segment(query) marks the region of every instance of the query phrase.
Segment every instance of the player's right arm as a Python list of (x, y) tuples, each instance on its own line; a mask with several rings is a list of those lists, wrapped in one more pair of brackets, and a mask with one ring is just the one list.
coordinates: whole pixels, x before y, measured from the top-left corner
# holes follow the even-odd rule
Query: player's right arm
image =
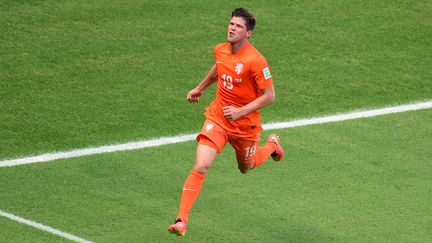
[(199, 100), (199, 98), (208, 87), (217, 81), (217, 69), (215, 64), (210, 70), (206, 77), (193, 89), (188, 92), (187, 96), (187, 100), (190, 102), (198, 102)]

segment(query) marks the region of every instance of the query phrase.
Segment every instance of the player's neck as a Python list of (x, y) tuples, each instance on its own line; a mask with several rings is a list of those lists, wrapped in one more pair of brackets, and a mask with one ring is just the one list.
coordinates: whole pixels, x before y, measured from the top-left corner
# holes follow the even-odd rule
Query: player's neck
[(231, 45), (231, 52), (232, 54), (236, 54), (238, 52), (248, 43), (248, 39), (244, 39), (244, 40), (234, 43), (230, 43)]

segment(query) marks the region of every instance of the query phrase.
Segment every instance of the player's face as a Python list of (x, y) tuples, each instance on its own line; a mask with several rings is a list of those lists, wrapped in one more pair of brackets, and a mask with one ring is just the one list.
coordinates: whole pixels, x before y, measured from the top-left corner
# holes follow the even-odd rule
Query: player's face
[(227, 38), (228, 42), (233, 43), (237, 43), (249, 38), (251, 36), (252, 32), (253, 31), (248, 31), (246, 27), (246, 20), (240, 17), (232, 17), (228, 25)]

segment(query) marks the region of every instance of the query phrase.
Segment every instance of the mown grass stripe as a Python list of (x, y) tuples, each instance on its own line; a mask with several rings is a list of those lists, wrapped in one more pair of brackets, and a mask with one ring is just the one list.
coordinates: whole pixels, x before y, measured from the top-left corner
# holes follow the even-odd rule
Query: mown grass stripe
[[(16, 159), (6, 160), (0, 161), (0, 167), (7, 167), (35, 163), (51, 161), (61, 159), (71, 158), (97, 154), (146, 148), (184, 142), (190, 141), (194, 140), (197, 134), (185, 134), (187, 135), (182, 135), (132, 142), (121, 144), (79, 149), (63, 152), (48, 153), (36, 156), (32, 156)], [(351, 112), (342, 114), (338, 114), (320, 117), (316, 117), (292, 121), (263, 124), (264, 130), (269, 130), (291, 128), (295, 127), (326, 123), (357, 119), (384, 115), (432, 108), (432, 100), (421, 102), (390, 107)]]

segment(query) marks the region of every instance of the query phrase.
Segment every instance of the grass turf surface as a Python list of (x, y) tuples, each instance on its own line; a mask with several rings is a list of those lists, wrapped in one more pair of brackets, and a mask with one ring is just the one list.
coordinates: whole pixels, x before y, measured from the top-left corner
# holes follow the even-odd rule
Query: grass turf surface
[[(198, 131), (203, 121), (201, 113), (213, 97), (214, 87), (207, 92), (200, 103), (192, 106), (184, 102), (186, 93), (205, 75), (212, 63), (212, 47), (225, 39), (225, 29), (232, 9), (243, 4), (257, 16), (258, 24), (252, 42), (269, 60), (277, 92), (277, 102), (263, 111), (263, 122), (283, 120), (424, 100), (432, 98), (431, 79), (432, 4), (428, 1), (273, 1), (265, 1), (192, 1), (184, 2), (162, 1), (129, 1), (125, 3), (110, 1), (0, 1), (0, 159)], [(431, 242), (431, 169), (430, 165), (431, 111), (419, 111), (404, 114), (280, 131), (288, 152), (282, 164), (268, 164), (246, 176), (238, 174), (230, 148), (219, 157), (207, 180), (202, 194), (192, 212), (187, 241), (310, 241), (374, 241), (379, 242), (410, 241)], [(176, 213), (181, 187), (194, 159), (195, 143), (184, 143), (156, 148), (56, 161), (38, 165), (28, 165), (0, 170), (0, 209), (94, 241), (170, 241), (174, 238), (166, 233), (166, 228)], [(62, 240), (54, 236), (0, 217), (0, 242), (41, 242)]]
[(213, 97), (214, 88), (205, 94), (201, 103), (192, 107), (185, 102), (186, 93), (204, 77), (213, 63), (212, 50), (215, 45), (226, 40), (226, 28), (230, 12), (236, 6), (245, 5), (256, 15), (258, 23), (251, 41), (268, 59), (276, 85), (277, 102), (264, 110), (263, 117), (264, 122), (327, 114), (361, 108), (380, 107), (432, 98), (431, 79), (431, 23), (432, 7), (430, 1), (297, 1), (241, 1), (234, 4), (230, 1), (193, 1), (183, 2), (161, 1), (130, 1), (126, 3), (113, 1), (2, 1), (0, 11), (2, 21), (0, 32), (0, 134), (0, 158), (4, 159), (48, 152), (184, 133), (196, 132), (202, 123), (201, 113)]
[[(345, 242), (349, 241), (362, 242), (427, 242), (431, 240), (430, 227), (432, 221), (431, 166), (432, 111), (428, 110), (329, 124), (296, 128), (280, 131), (287, 155), (281, 163), (270, 161), (248, 175), (238, 173), (231, 148), (226, 149), (216, 161), (206, 180), (203, 190), (190, 216), (191, 221), (185, 241), (270, 242)], [(147, 241), (156, 242), (173, 240), (174, 236), (167, 234), (166, 229), (177, 212), (181, 186), (193, 163), (195, 146), (194, 141), (155, 148), (85, 157), (10, 168), (0, 169), (2, 209), (94, 241), (128, 242)], [(34, 240), (21, 232), (27, 232), (21, 226), (9, 231), (10, 239), (29, 241)]]

